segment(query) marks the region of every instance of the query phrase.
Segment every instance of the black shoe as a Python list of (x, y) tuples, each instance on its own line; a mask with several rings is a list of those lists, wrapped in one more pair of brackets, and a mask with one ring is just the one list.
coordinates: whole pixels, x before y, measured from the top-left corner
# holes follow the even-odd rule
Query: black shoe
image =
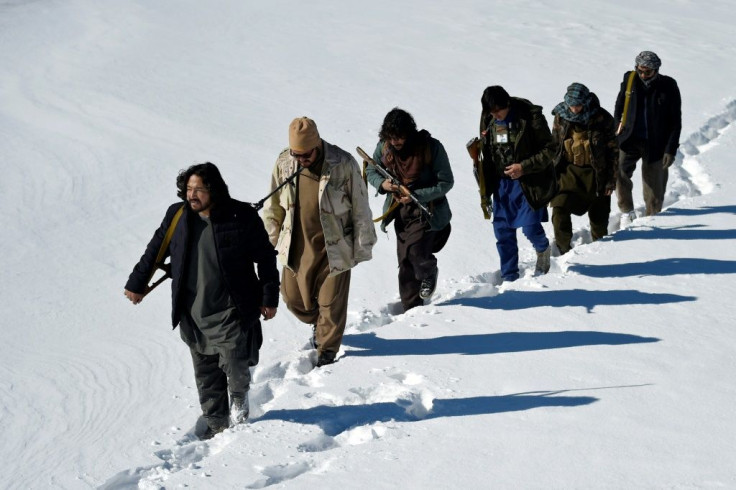
[(315, 365), (317, 367), (321, 367), (325, 365), (333, 364), (336, 360), (336, 353), (328, 351), (324, 351), (318, 355), (317, 361)]
[(436, 287), (438, 273), (438, 269), (435, 268), (434, 272), (428, 277), (421, 282), (419, 293), (420, 298), (426, 300), (430, 298), (434, 292)]
[(310, 341), (311, 347), (318, 350), (319, 344), (316, 337), (316, 325), (312, 325), (312, 335)]
[(212, 439), (216, 435), (224, 431), (228, 427), (222, 426), (217, 426), (213, 428), (208, 425), (208, 426), (204, 433), (198, 437), (201, 440), (207, 440)]

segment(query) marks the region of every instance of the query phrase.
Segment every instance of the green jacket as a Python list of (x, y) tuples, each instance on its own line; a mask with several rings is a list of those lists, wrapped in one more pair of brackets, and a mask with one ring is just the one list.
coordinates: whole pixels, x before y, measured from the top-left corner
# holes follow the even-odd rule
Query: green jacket
[[(452, 215), (446, 194), (454, 186), (454, 178), (447, 154), (442, 144), (427, 133), (429, 144), (429, 154), (430, 164), (425, 166), (416, 182), (410, 188), (421, 203), (426, 205), (432, 213), (429, 223), (431, 230), (443, 230), (451, 220)], [(383, 207), (383, 216), (387, 213), (393, 201), (392, 195), (383, 190), (381, 186), (385, 178), (369, 164), (366, 169), (366, 176), (369, 183), (378, 190), (378, 194), (387, 194)], [(377, 163), (381, 164), (384, 141), (379, 141), (372, 157)], [(386, 226), (394, 220), (393, 212), (381, 221), (381, 230), (386, 232)]]
[[(510, 114), (518, 126), (518, 136), (513, 149), (513, 161), (521, 164), (523, 171), (520, 183), (525, 196), (532, 208), (537, 209), (545, 207), (557, 192), (557, 182), (553, 162), (556, 145), (540, 106), (534, 105), (526, 99), (512, 97), (510, 103)], [(502, 171), (502, 164), (493, 150), (491, 126), (496, 122), (491, 114), (483, 113), (481, 117), (480, 130), (483, 143), (483, 168), (487, 191), (490, 196), (498, 187), (500, 180), (505, 177)]]
[[(615, 189), (618, 170), (618, 146), (615, 133), (615, 124), (614, 119), (609, 112), (600, 107), (598, 98), (593, 94), (594, 99), (591, 107), (592, 115), (588, 123), (585, 127), (590, 145), (591, 166), (595, 172), (595, 188), (598, 195), (605, 195), (606, 191)], [(561, 117), (553, 111), (555, 117), (553, 123), (553, 133), (557, 146), (554, 162), (558, 175), (564, 173), (567, 166), (571, 165), (563, 156), (565, 139), (570, 138), (572, 129), (576, 125)]]

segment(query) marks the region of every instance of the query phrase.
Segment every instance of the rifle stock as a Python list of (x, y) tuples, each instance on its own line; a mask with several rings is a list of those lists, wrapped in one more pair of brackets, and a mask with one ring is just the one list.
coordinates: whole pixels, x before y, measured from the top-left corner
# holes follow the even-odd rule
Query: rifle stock
[(432, 212), (423, 204), (419, 200), (414, 192), (413, 192), (404, 185), (393, 175), (385, 168), (379, 164), (361, 148), (357, 146), (356, 150), (359, 155), (368, 163), (374, 167), (384, 178), (388, 180), (394, 185), (398, 186), (402, 191), (407, 196), (418, 206), (420, 210), (430, 218), (432, 217)]
[(466, 144), (466, 148), (473, 162), (473, 170), (474, 176), (479, 187), (480, 199), (480, 205), (485, 219), (491, 219), (492, 213), (492, 207), (491, 196), (487, 194), (485, 178), (483, 172), (482, 151), (481, 153), (482, 143), (479, 137), (474, 137)]
[(151, 284), (147, 286), (143, 294), (144, 298), (147, 295), (169, 278), (171, 277), (170, 272), (170, 264), (157, 264), (154, 270), (154, 274), (156, 269), (160, 269), (164, 271), (164, 275), (157, 280)]

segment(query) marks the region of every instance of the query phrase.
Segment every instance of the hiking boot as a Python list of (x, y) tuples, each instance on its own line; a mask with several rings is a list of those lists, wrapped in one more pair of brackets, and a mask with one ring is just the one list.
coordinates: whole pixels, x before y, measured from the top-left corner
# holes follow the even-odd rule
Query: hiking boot
[(627, 212), (622, 212), (620, 219), (620, 228), (625, 228), (629, 226), (637, 217), (635, 211), (631, 210), (633, 211)]
[(199, 440), (207, 440), (212, 439), (216, 435), (224, 431), (228, 427), (224, 426), (217, 426), (213, 427), (208, 425), (207, 428), (203, 434), (199, 436)]
[(317, 361), (315, 365), (316, 367), (320, 367), (331, 364), (335, 362), (336, 353), (329, 351), (324, 351), (318, 355)]
[(435, 291), (437, 282), (438, 273), (438, 269), (435, 267), (434, 271), (426, 279), (422, 280), (420, 287), (419, 293), (419, 297), (425, 300), (429, 299)]
[(319, 345), (319, 344), (316, 337), (316, 325), (312, 325), (312, 335), (310, 339), (310, 344), (313, 349), (318, 349)]
[(240, 424), (246, 422), (249, 416), (249, 401), (248, 392), (245, 392), (244, 396), (233, 396), (231, 400), (230, 413), (231, 420), (233, 424)]
[(536, 273), (544, 274), (548, 273), (550, 269), (550, 264), (551, 248), (549, 245), (545, 250), (541, 252), (537, 252), (537, 259), (535, 269)]

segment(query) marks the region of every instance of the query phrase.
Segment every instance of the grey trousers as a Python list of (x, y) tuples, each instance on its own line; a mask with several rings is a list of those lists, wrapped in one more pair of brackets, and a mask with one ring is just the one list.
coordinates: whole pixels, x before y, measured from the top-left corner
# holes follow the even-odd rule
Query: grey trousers
[(190, 348), (194, 369), (200, 404), (205, 419), (209, 427), (216, 429), (229, 427), (229, 405), (228, 390), (231, 397), (243, 397), (249, 389), (251, 379), (250, 368), (250, 362), (248, 358), (226, 358), (217, 354), (213, 355), (204, 355)]
[(642, 159), (642, 170), (643, 192), (647, 216), (659, 213), (662, 209), (668, 176), (668, 169), (663, 168), (661, 159), (653, 162), (649, 161), (644, 146), (646, 142), (641, 142), (628, 149), (619, 151), (619, 172), (617, 176), (616, 190), (619, 208), (622, 213), (627, 213), (634, 210), (632, 194), (633, 184), (631, 180), (638, 160)]

